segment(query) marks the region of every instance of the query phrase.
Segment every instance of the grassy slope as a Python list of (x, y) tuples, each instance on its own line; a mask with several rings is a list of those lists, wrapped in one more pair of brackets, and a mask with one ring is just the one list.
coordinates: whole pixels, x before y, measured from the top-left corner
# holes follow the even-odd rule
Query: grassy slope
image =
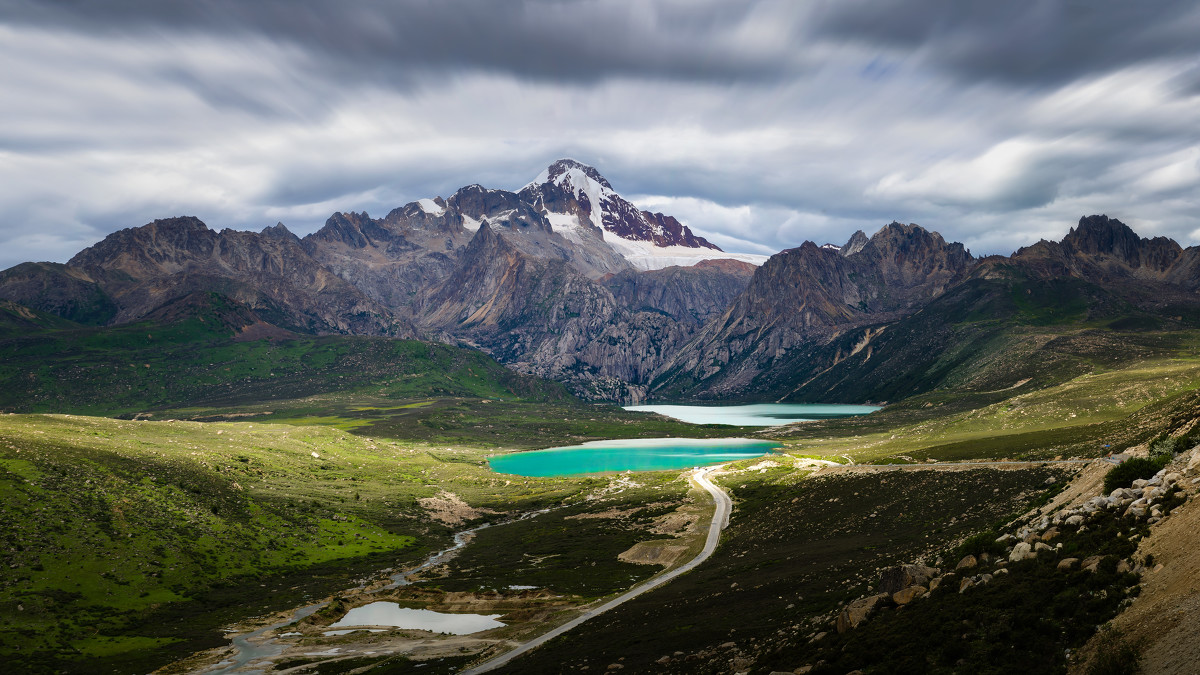
[[(0, 473), (2, 562), (9, 571), (0, 590), (0, 658), (58, 667), (84, 657), (87, 669), (135, 670), (165, 658), (151, 647), (172, 645), (185, 651), (221, 643), (215, 629), (249, 613), (302, 604), (304, 590), (319, 594), (347, 585), (354, 570), (383, 568), (416, 558), (445, 541), (448, 529), (426, 519), (417, 499), (436, 495), (446, 485), (473, 504), (503, 512), (558, 503), (598, 484), (592, 478), (502, 480), (485, 469), (482, 452), (359, 438), (334, 429), (280, 425), (129, 421), (69, 416), (0, 416)], [(324, 567), (337, 578), (316, 578), (313, 587), (287, 593), (299, 573)], [(285, 588), (257, 586), (287, 578)]]
[[(0, 330), (0, 410), (19, 412), (74, 412), (84, 414), (125, 414), (184, 404), (213, 403), (235, 404), (302, 397), (320, 393), (368, 388), (384, 399), (405, 399), (426, 396), (458, 396), (553, 401), (572, 400), (560, 385), (512, 372), (478, 351), (408, 340), (337, 336), (241, 341), (232, 339), (245, 320), (241, 309), (215, 293), (183, 316), (166, 321), (150, 321), (105, 328)], [(0, 315), (0, 325), (16, 326)]]

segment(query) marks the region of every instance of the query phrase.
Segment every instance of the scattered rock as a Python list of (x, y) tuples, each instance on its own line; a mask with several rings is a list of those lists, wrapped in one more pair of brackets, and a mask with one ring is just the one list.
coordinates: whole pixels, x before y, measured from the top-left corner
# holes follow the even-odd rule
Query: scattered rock
[(899, 591), (892, 595), (892, 601), (898, 605), (905, 605), (922, 596), (927, 593), (927, 589), (922, 586), (913, 586)]
[(882, 593), (856, 600), (848, 604), (838, 616), (836, 627), (840, 634), (857, 627), (871, 615), (883, 601), (890, 599), (890, 594)]
[(1035, 557), (1036, 554), (1032, 552), (1032, 547), (1029, 543), (1023, 542), (1019, 542), (1013, 549), (1009, 557), (1010, 562), (1016, 562), (1030, 558)]
[(818, 633), (810, 639), (810, 643), (816, 642), (821, 640), (825, 638), (828, 633), (824, 631)]
[(813, 670), (813, 665), (806, 665), (797, 668), (792, 672), (796, 675), (806, 675)]
[(881, 594), (891, 595), (910, 586), (923, 585), (938, 573), (937, 569), (918, 564), (912, 564), (886, 568), (882, 573), (880, 581), (877, 588)]

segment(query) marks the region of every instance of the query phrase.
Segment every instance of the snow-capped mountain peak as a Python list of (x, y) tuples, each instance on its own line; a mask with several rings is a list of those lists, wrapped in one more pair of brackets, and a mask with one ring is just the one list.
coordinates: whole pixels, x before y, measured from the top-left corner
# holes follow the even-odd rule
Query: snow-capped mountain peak
[[(719, 248), (693, 233), (674, 218), (642, 211), (618, 194), (611, 185), (595, 168), (571, 159), (560, 159), (552, 164), (521, 190), (522, 198), (545, 211), (552, 222), (563, 223), (566, 216), (574, 216), (581, 225), (590, 225), (600, 230), (607, 241), (613, 236), (626, 240), (649, 243), (653, 246), (704, 249), (720, 252)], [(612, 245), (619, 250), (618, 242)]]

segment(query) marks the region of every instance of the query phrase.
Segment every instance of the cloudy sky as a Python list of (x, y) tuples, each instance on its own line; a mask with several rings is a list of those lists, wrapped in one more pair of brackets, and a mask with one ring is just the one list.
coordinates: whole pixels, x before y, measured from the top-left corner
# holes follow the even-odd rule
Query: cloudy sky
[(856, 229), (872, 232), (891, 220), (919, 223), (982, 254), (1008, 252), (1042, 238), (1059, 238), (1085, 213), (1119, 217), (1144, 235), (1170, 235), (1186, 245), (1200, 241), (1200, 2), (1109, 0), (838, 0), (830, 2), (662, 0), (346, 0), (0, 1), (0, 269), (24, 260), (63, 260), (112, 231), (172, 215), (196, 215), (215, 228), (260, 229), (280, 220), (300, 235), (316, 230), (333, 211), (353, 210), (382, 215), (395, 206), (473, 183), (516, 190), (557, 157), (569, 156), (593, 165), (639, 206), (673, 214), (728, 250), (770, 253), (808, 240), (842, 242)]

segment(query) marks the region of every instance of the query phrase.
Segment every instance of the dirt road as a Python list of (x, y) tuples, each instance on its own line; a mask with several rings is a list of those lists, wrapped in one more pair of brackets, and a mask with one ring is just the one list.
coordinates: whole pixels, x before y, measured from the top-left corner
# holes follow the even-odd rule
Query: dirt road
[(463, 675), (471, 675), (487, 672), (506, 664), (523, 654), (573, 629), (591, 619), (675, 578), (693, 569), (710, 557), (717, 547), (721, 531), (728, 525), (732, 507), (732, 500), (726, 492), (711, 482), (708, 476), (723, 467), (715, 466), (697, 470), (692, 477), (695, 482), (711, 494), (715, 503), (714, 514), (704, 546), (700, 553), (686, 564), (653, 578), (598, 607), (588, 610), (576, 618), (498, 657), (463, 672)]

